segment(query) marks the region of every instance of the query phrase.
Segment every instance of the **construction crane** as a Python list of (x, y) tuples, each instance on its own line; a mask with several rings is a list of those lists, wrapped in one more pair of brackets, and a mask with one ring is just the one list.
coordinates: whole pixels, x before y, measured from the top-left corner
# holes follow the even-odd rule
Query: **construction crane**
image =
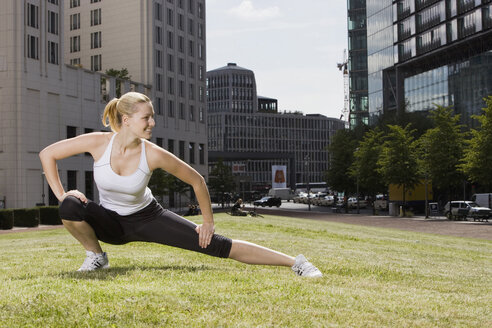
[(342, 62), (338, 63), (337, 64), (337, 68), (342, 72), (344, 81), (343, 80), (344, 86), (344, 106), (340, 119), (343, 119), (348, 122), (349, 120), (349, 81), (348, 64), (348, 60), (347, 51), (348, 50), (344, 49)]

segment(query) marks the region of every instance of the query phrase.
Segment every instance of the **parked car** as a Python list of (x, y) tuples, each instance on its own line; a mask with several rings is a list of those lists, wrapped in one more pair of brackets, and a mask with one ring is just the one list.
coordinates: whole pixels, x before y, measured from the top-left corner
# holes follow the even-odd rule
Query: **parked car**
[(318, 200), (318, 205), (321, 206), (331, 206), (335, 205), (334, 202), (334, 196), (330, 195), (328, 195)]
[(444, 207), (444, 214), (447, 218), (451, 220), (458, 219), (473, 219), (473, 221), (480, 220), (488, 220), (492, 215), (492, 209), (485, 207), (481, 207), (473, 201), (452, 201), (447, 203)]
[(382, 194), (378, 194), (377, 196), (376, 194), (376, 199), (374, 202), (374, 208), (377, 209), (382, 210), (386, 210), (388, 209), (388, 205), (387, 196), (386, 196)]
[[(348, 207), (351, 208), (357, 208), (357, 197), (352, 197), (348, 198)], [(363, 199), (364, 198), (359, 198), (359, 208), (366, 208), (368, 204), (367, 200)]]
[(303, 198), (307, 197), (307, 193), (302, 192), (301, 191), (298, 195), (293, 198), (293, 202), (296, 203), (303, 203)]
[(279, 207), (281, 206), (281, 199), (276, 197), (271, 197), (267, 196), (265, 197), (264, 197), (259, 200), (253, 202), (254, 206), (259, 206), (263, 207), (267, 206), (270, 207), (274, 206)]

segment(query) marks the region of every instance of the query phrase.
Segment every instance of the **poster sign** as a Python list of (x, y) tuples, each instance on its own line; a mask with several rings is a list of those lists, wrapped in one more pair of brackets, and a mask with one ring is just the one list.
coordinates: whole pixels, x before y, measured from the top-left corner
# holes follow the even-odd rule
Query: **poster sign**
[(272, 188), (286, 188), (286, 180), (287, 174), (285, 165), (272, 165)]

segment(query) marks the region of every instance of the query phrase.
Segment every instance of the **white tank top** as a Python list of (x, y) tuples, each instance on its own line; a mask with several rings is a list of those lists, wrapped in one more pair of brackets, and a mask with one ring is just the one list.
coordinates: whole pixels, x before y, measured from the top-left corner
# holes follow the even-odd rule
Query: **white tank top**
[(152, 173), (149, 168), (146, 158), (145, 146), (145, 142), (142, 138), (142, 147), (139, 165), (136, 171), (132, 174), (128, 176), (122, 176), (115, 173), (111, 167), (110, 161), (113, 142), (116, 135), (116, 132), (112, 137), (102, 157), (96, 162), (94, 162), (94, 178), (99, 192), (100, 204), (105, 208), (116, 212), (121, 215), (130, 215), (146, 207), (154, 199), (151, 191), (147, 186)]

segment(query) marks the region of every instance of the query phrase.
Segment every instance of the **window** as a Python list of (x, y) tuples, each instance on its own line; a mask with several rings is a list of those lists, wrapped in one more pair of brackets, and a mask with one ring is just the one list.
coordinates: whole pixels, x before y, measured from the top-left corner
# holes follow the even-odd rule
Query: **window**
[(58, 19), (58, 13), (52, 12), (53, 11), (48, 11), (48, 32), (53, 34), (58, 35), (58, 30), (59, 26)]
[(73, 126), (67, 126), (66, 131), (66, 138), (69, 139), (67, 138), (72, 138), (76, 136), (76, 132), (77, 128)]
[(193, 105), (190, 105), (189, 108), (189, 120), (191, 121), (195, 121), (195, 110)]
[(58, 0), (49, 0), (47, 1), (55, 5), (58, 5)]
[(203, 5), (202, 3), (198, 3), (198, 17), (202, 19), (204, 18), (204, 14)]
[(189, 40), (188, 51), (188, 55), (192, 57), (194, 57), (194, 42), (191, 40)]
[(203, 107), (200, 107), (199, 110), (199, 121), (202, 123), (204, 123), (204, 114)]
[(189, 87), (189, 99), (194, 100), (195, 98), (195, 93), (194, 84), (191, 84), (190, 82)]
[(175, 117), (174, 108), (174, 102), (173, 100), (169, 100), (168, 103), (168, 116), (171, 117)]
[(179, 63), (178, 72), (180, 75), (184, 75), (184, 60), (183, 58), (179, 58)]
[(70, 15), (70, 30), (75, 30), (80, 29), (80, 13), (76, 13), (78, 14), (74, 14)]
[(163, 20), (162, 19), (162, 8), (161, 4), (156, 2), (155, 5), (155, 19), (159, 21)]
[(162, 28), (160, 26), (156, 26), (155, 29), (155, 42), (158, 44), (162, 44)]
[(100, 71), (102, 68), (102, 60), (101, 55), (93, 55), (95, 56), (91, 56), (91, 70), (94, 71)]
[(74, 59), (70, 59), (70, 65), (75, 66), (80, 66), (81, 64), (80, 58), (72, 58)]
[(204, 163), (205, 165), (204, 156), (204, 152), (205, 154), (204, 148), (204, 144), (199, 144), (199, 164), (203, 165)]
[(190, 78), (194, 78), (195, 77), (194, 74), (195, 76), (194, 71), (195, 70), (194, 67), (195, 67), (193, 62), (189, 62), (189, 76)]
[(160, 147), (162, 148), (163, 146), (163, 139), (158, 137), (156, 139), (156, 144)]
[(183, 160), (184, 160), (185, 152), (184, 150), (185, 146), (185, 142), (183, 141), (179, 141), (179, 158)]
[(155, 57), (156, 67), (161, 68), (162, 68), (162, 52), (160, 50), (156, 50), (155, 55), (156, 59)]
[(58, 43), (54, 42), (48, 41), (48, 50), (47, 48), (48, 54), (48, 61), (49, 63), (58, 65)]
[(96, 3), (102, 1), (100, 0), (91, 0), (90, 3)]
[(168, 48), (173, 49), (174, 47), (174, 36), (173, 32), (169, 31), (167, 33), (168, 38), (167, 36), (167, 44)]
[(168, 70), (172, 72), (174, 71), (174, 56), (172, 54), (168, 54)]
[(72, 8), (79, 7), (80, 5), (80, 0), (70, 0), (70, 8)]
[(172, 153), (174, 153), (174, 141), (173, 139), (169, 139), (168, 141), (168, 145), (167, 150)]
[(190, 35), (194, 35), (194, 23), (193, 19), (189, 18), (191, 19), (188, 19), (188, 32)]
[(193, 14), (194, 12), (194, 0), (188, 0), (188, 9), (189, 13)]
[(94, 187), (93, 189), (94, 184), (93, 171), (85, 171), (85, 194), (86, 198), (93, 200), (94, 198)]
[(182, 31), (184, 31), (184, 25), (183, 21), (184, 19), (182, 14), (178, 14), (178, 29)]
[(190, 142), (189, 145), (189, 161), (191, 164), (195, 164), (195, 143)]
[(27, 5), (27, 25), (34, 28), (38, 28), (39, 26), (39, 7), (29, 3)]
[(91, 26), (93, 26), (100, 25), (102, 21), (101, 16), (101, 9), (99, 8), (100, 9), (91, 10)]
[(169, 8), (167, 8), (167, 24), (171, 26), (175, 25), (174, 24), (173, 18), (174, 14), (173, 15), (173, 10)]
[(168, 79), (168, 93), (171, 95), (175, 94), (174, 93), (174, 78), (170, 77)]
[(67, 190), (76, 190), (77, 188), (77, 171), (68, 170), (67, 173)]
[(162, 106), (163, 108), (162, 103), (162, 98), (158, 97), (156, 98), (157, 106), (157, 111), (156, 111), (158, 115), (162, 115), (163, 113)]
[(178, 0), (178, 7), (182, 9), (184, 8), (183, 5), (183, 0)]
[(198, 23), (198, 38), (202, 40), (204, 39), (203, 26), (204, 25), (200, 23), (199, 25)]
[(30, 58), (35, 59), (39, 59), (39, 38), (31, 35), (27, 35), (27, 57)]
[(199, 100), (200, 102), (204, 102), (204, 90), (202, 86), (200, 86), (199, 89)]
[(100, 31), (98, 32), (91, 33), (91, 49), (96, 49), (101, 47), (102, 46), (101, 33)]
[(179, 103), (179, 118), (184, 120), (185, 118), (185, 107), (184, 103)]
[(178, 36), (178, 51), (182, 53), (184, 52), (184, 38), (182, 36)]
[(80, 36), (72, 36), (74, 37), (70, 37), (70, 51), (71, 53), (80, 51)]
[(162, 91), (162, 75), (158, 73), (156, 75), (156, 82), (155, 80), (156, 86), (156, 90), (158, 91)]
[(198, 46), (198, 55), (199, 59), (203, 59), (204, 56), (203, 45), (199, 43)]
[(204, 79), (204, 67), (200, 65), (199, 68), (199, 80), (203, 81)]

